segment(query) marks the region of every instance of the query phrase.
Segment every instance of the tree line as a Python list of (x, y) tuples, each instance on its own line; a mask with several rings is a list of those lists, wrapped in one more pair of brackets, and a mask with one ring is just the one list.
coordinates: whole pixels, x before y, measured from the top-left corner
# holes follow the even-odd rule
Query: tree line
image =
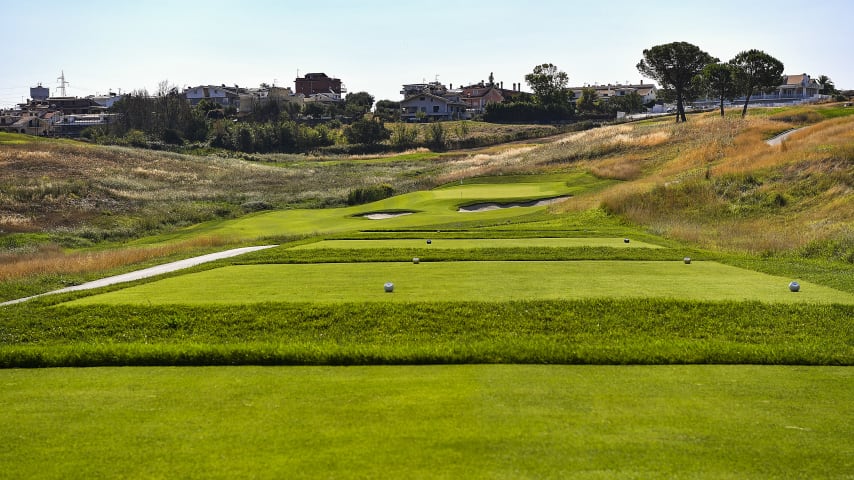
[[(223, 106), (204, 99), (193, 107), (176, 89), (163, 81), (154, 97), (144, 90), (131, 92), (111, 108), (118, 118), (110, 126), (91, 129), (84, 136), (103, 143), (120, 143), (137, 146), (198, 144), (250, 153), (305, 152), (338, 144), (372, 146), (388, 141), (391, 146), (417, 145), (416, 141), (405, 127), (391, 130), (385, 127), (385, 122), (398, 122), (400, 115), (400, 103), (389, 100), (374, 102), (374, 97), (366, 92), (349, 93), (342, 102), (330, 103), (310, 102), (302, 105), (281, 99), (256, 100), (249, 110), (239, 115), (234, 106)], [(643, 50), (643, 57), (636, 66), (639, 72), (660, 83), (659, 100), (676, 103), (676, 122), (686, 122), (685, 103), (703, 96), (717, 100), (723, 116), (725, 101), (744, 96), (743, 117), (753, 94), (774, 91), (782, 82), (783, 63), (767, 53), (755, 49), (743, 51), (727, 62), (722, 62), (696, 46), (686, 42), (672, 42)], [(630, 113), (641, 112), (650, 107), (637, 92), (603, 99), (598, 96), (593, 88), (583, 88), (578, 99), (568, 87), (569, 76), (552, 63), (542, 63), (524, 77), (533, 94), (516, 96), (514, 101), (487, 104), (483, 120), (499, 123), (562, 123), (611, 118), (619, 111)], [(822, 74), (817, 80), (821, 85), (823, 94), (837, 94), (832, 80)], [(443, 143), (443, 130), (431, 129), (425, 143), (437, 146)]]
[[(723, 116), (725, 101), (745, 97), (742, 116), (746, 114), (751, 97), (757, 94), (773, 92), (783, 81), (783, 63), (765, 52), (755, 49), (743, 51), (727, 62), (722, 62), (696, 46), (686, 42), (674, 42), (643, 49), (643, 57), (636, 66), (639, 72), (657, 81), (661, 87), (659, 100), (676, 103), (676, 122), (686, 122), (685, 103), (703, 97), (717, 99)], [(534, 94), (530, 100), (488, 105), (484, 120), (498, 122), (564, 122), (597, 115), (613, 115), (619, 111), (630, 113), (642, 112), (653, 105), (643, 103), (643, 98), (635, 92), (602, 100), (592, 87), (583, 88), (578, 99), (574, 98), (574, 92), (567, 88), (568, 75), (549, 62), (537, 66), (524, 78)], [(831, 79), (824, 74), (816, 79), (821, 86), (820, 94), (833, 95), (838, 93)]]
[(122, 144), (141, 147), (166, 148), (188, 144), (207, 146), (250, 153), (289, 153), (306, 152), (340, 143), (374, 144), (389, 138), (392, 133), (383, 126), (386, 120), (396, 120), (399, 110), (398, 102), (385, 101), (377, 102), (377, 112), (367, 116), (374, 104), (374, 97), (365, 92), (349, 93), (342, 102), (332, 103), (309, 102), (302, 105), (287, 100), (271, 99), (263, 102), (256, 100), (245, 113), (239, 115), (235, 106), (223, 106), (204, 98), (194, 106), (174, 87), (162, 82), (156, 95), (150, 95), (146, 90), (137, 90), (125, 96), (111, 107), (111, 112), (117, 114), (114, 122), (109, 125), (91, 128), (84, 132), (84, 136), (99, 143)]
[[(773, 93), (783, 82), (784, 63), (766, 52), (756, 49), (742, 51), (726, 62), (712, 56), (698, 47), (686, 42), (674, 42), (652, 47), (643, 51), (643, 59), (636, 65), (640, 72), (658, 81), (661, 85), (664, 98), (676, 102), (676, 122), (686, 122), (684, 103), (703, 96), (718, 101), (721, 116), (725, 116), (724, 105), (727, 100), (731, 101), (741, 97), (746, 98), (740, 115), (745, 116), (752, 96), (761, 93)], [(815, 79), (821, 86), (820, 94), (833, 95), (838, 93), (831, 79), (824, 74)]]

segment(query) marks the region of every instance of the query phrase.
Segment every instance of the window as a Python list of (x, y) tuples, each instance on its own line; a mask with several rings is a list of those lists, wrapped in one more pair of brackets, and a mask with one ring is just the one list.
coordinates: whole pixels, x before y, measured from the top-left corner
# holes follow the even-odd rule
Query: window
[(440, 106), (437, 105), (433, 106), (433, 113), (439, 113), (439, 107)]
[(419, 99), (420, 101), (424, 101), (427, 99), (424, 97), (420, 97)]

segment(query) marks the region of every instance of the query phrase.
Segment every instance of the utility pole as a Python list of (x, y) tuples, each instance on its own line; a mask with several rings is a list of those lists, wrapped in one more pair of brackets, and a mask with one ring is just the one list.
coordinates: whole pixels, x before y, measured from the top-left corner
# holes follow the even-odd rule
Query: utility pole
[(66, 86), (71, 84), (65, 80), (64, 74), (64, 70), (61, 71), (61, 76), (57, 78), (57, 82), (58, 80), (60, 84), (59, 90), (61, 94), (62, 97), (67, 97)]

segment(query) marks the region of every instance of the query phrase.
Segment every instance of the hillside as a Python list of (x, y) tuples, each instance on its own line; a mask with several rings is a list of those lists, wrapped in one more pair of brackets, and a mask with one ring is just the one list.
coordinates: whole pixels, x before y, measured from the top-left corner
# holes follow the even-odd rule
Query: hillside
[[(854, 195), (854, 109), (831, 106), (768, 110), (755, 108), (745, 120), (737, 116), (695, 115), (686, 124), (674, 124), (668, 119), (605, 127), (539, 141), (440, 154), (424, 151), (381, 157), (312, 157), (293, 155), (274, 155), (239, 158), (185, 155), (0, 134), (0, 279), (22, 278), (37, 272), (55, 272), (71, 263), (61, 248), (97, 247), (102, 249), (145, 236), (164, 233), (209, 220), (235, 218), (260, 210), (343, 206), (352, 190), (386, 183), (395, 195), (479, 177), (517, 174), (586, 172), (614, 183), (550, 208), (551, 214), (562, 216), (598, 208), (654, 234), (702, 248), (767, 256), (815, 257), (849, 264), (854, 262)], [(125, 248), (108, 261), (89, 261), (70, 272), (89, 273), (167, 255), (180, 255), (187, 245), (131, 255)], [(209, 238), (188, 243), (195, 250), (233, 242), (232, 238)], [(764, 141), (782, 131), (802, 128), (777, 147), (768, 146)], [(46, 263), (36, 268), (22, 265), (35, 259)]]

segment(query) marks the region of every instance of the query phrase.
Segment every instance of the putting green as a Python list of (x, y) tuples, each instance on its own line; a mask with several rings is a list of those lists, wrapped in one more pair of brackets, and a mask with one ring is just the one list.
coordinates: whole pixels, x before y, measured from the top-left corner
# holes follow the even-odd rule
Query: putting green
[[(807, 282), (801, 282), (801, 292), (793, 293), (788, 290), (788, 279), (710, 262), (598, 261), (522, 261), (516, 262), (484, 261), (480, 262), (305, 264), (248, 265), (232, 266), (165, 279), (116, 291), (79, 299), (67, 304), (74, 305), (108, 304), (237, 304), (264, 302), (414, 302), (437, 301), (497, 301), (549, 299), (660, 297), (691, 300), (832, 303), (854, 304), (854, 295)], [(394, 293), (383, 292), (385, 282), (394, 282)]]
[(625, 243), (623, 238), (513, 238), (511, 239), (430, 239), (431, 243), (427, 244), (425, 239), (382, 239), (360, 240), (328, 240), (291, 247), (295, 249), (385, 249), (397, 248), (416, 249), (422, 248), (426, 251), (432, 249), (459, 249), (468, 250), (486, 248), (537, 248), (541, 247), (562, 248), (595, 247), (628, 248), (663, 248), (657, 245), (636, 241)]
[[(381, 228), (385, 229), (415, 227), (474, 221), (499, 222), (549, 208), (545, 206), (509, 208), (473, 213), (462, 213), (457, 211), (460, 206), (486, 202), (514, 202), (536, 200), (579, 194), (600, 188), (609, 182), (584, 174), (566, 174), (535, 178), (537, 182), (464, 184), (405, 194), (367, 204), (352, 207), (309, 210), (304, 209), (264, 212), (232, 220), (208, 222), (183, 230), (176, 238), (209, 235), (223, 236), (236, 239), (250, 239), (280, 235), (323, 234)], [(408, 215), (378, 220), (372, 220), (361, 216), (370, 213), (397, 211), (414, 212)]]

